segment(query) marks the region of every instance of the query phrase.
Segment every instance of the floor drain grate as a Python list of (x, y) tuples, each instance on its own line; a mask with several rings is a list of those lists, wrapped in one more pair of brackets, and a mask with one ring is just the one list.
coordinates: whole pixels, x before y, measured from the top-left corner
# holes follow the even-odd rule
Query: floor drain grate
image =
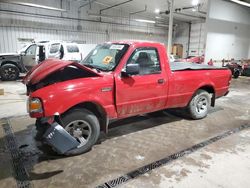
[(11, 127), (8, 122), (7, 124), (2, 125), (5, 135), (5, 145), (6, 147), (9, 151), (11, 155), (13, 168), (14, 173), (13, 174), (17, 182), (17, 187), (20, 188), (28, 188), (32, 187), (31, 184), (30, 180), (29, 182), (29, 177), (24, 165), (24, 161), (23, 160), (22, 155), (18, 147), (16, 139)]
[(109, 181), (101, 185), (97, 186), (97, 188), (113, 188), (118, 186), (130, 180), (140, 176), (146, 173), (169, 163), (179, 158), (194, 152), (204, 147), (222, 139), (238, 132), (245, 129), (250, 128), (250, 125), (243, 125), (239, 127), (231, 130), (230, 130), (219, 135), (202, 142), (192, 146), (193, 147), (188, 148), (162, 159), (149, 164), (139, 168), (135, 170), (117, 178)]

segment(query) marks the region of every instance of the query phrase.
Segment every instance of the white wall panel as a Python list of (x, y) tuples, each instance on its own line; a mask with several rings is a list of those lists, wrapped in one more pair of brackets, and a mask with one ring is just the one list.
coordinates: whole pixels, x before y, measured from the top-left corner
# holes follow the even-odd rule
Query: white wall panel
[(250, 58), (249, 50), (250, 42), (250, 13), (249, 8), (232, 3), (220, 0), (211, 0), (209, 5), (207, 23), (206, 56), (206, 60), (209, 60), (211, 58), (215, 60), (222, 60), (223, 58), (230, 59), (232, 58), (237, 59), (241, 59)]

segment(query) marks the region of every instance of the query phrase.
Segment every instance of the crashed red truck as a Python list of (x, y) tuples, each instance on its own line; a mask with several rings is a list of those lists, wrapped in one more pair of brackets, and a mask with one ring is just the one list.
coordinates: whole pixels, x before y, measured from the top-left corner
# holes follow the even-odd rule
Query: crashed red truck
[(228, 93), (231, 77), (231, 72), (226, 68), (221, 68), (210, 66), (185, 63), (170, 63), (163, 44), (151, 42), (119, 41), (121, 42), (106, 43), (97, 46), (80, 64), (73, 62), (57, 60), (47, 60), (36, 67), (24, 78), (24, 82), (27, 86), (27, 94), (29, 95), (28, 106), (29, 113), (31, 117), (36, 118), (37, 138), (41, 139), (47, 130), (55, 123), (61, 125), (79, 145), (76, 147), (64, 152), (65, 155), (71, 155), (83, 153), (89, 150), (96, 142), (99, 136), (100, 131), (108, 132), (109, 121), (171, 108), (185, 108), (192, 119), (200, 119), (207, 116), (209, 106), (215, 106), (215, 99), (224, 96)]

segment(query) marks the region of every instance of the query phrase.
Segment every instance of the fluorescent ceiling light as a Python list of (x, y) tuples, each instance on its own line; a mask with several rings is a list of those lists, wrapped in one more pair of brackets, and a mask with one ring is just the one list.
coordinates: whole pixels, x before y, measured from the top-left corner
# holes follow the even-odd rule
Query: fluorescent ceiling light
[(151, 23), (155, 24), (156, 22), (152, 20), (148, 20), (140, 19), (133, 19), (138, 22)]
[(192, 4), (193, 6), (197, 6), (199, 4), (199, 0), (192, 0)]
[(245, 2), (238, 0), (231, 0), (231, 1), (236, 3), (242, 5), (249, 7), (250, 7), (250, 3)]
[(161, 13), (160, 12), (160, 9), (155, 9), (154, 13), (155, 12), (157, 14)]
[(63, 9), (62, 9), (54, 7), (46, 6), (37, 4), (29, 3), (15, 1), (1, 0), (0, 3), (4, 3), (13, 4), (25, 6), (38, 8), (52, 10), (57, 11), (61, 11), (63, 12), (67, 10)]

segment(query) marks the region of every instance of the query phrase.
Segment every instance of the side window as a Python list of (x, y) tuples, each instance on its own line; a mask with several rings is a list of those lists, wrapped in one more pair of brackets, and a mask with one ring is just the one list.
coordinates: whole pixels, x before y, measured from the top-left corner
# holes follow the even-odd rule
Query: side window
[(62, 59), (64, 56), (64, 50), (63, 45), (62, 45), (59, 43), (55, 43), (51, 45), (49, 51), (49, 58), (57, 58)]
[(77, 45), (67, 45), (67, 48), (66, 46), (68, 53), (79, 53), (79, 49)]
[(38, 47), (34, 44), (35, 45), (31, 45), (26, 51), (26, 55), (35, 55), (36, 53), (36, 47)]
[(128, 64), (139, 64), (139, 74), (142, 75), (152, 74), (156, 74), (161, 72), (159, 57), (157, 50), (154, 48), (138, 48), (140, 49), (136, 49), (129, 59), (127, 63)]
[(60, 44), (58, 43), (54, 43), (56, 44), (52, 44), (50, 47), (50, 49), (49, 53), (52, 54), (57, 53), (58, 52), (60, 48)]

